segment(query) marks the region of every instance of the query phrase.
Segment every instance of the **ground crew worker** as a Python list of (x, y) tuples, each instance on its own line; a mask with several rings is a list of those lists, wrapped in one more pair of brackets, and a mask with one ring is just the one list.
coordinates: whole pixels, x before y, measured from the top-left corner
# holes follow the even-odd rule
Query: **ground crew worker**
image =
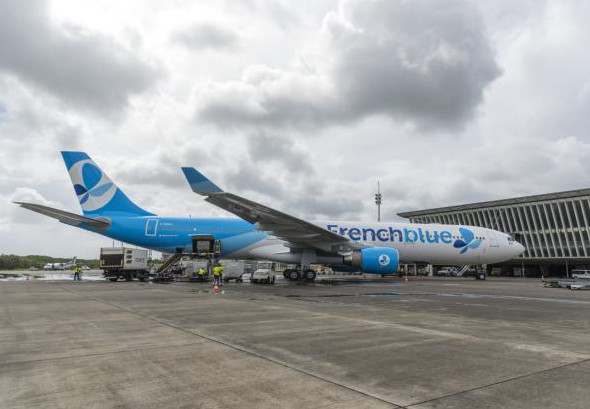
[(205, 270), (202, 266), (200, 269), (199, 267), (198, 274), (198, 278), (202, 280), (204, 280), (205, 272)]
[(80, 274), (81, 272), (81, 267), (79, 265), (75, 265), (74, 270), (74, 281), (77, 280), (81, 280)]
[(220, 283), (220, 278), (222, 266), (221, 268), (220, 264), (217, 264), (213, 267), (213, 271), (214, 285), (219, 285)]
[(214, 282), (218, 283), (217, 284), (217, 285), (221, 285), (222, 280), (223, 276), (224, 268), (220, 263), (217, 263), (213, 268)]

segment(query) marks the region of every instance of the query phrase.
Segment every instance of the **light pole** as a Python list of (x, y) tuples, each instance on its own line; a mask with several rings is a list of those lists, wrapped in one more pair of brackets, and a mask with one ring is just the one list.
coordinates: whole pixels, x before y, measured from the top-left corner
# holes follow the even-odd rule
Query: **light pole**
[(378, 189), (376, 194), (375, 192), (375, 202), (377, 206), (377, 221), (380, 222), (380, 209), (382, 201), (382, 196), (380, 192), (380, 184), (378, 179)]

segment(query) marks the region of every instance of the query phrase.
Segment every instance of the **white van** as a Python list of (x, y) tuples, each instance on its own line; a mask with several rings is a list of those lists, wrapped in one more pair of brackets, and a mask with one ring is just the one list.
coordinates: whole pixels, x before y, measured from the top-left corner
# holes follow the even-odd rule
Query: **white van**
[(572, 278), (577, 279), (590, 279), (590, 270), (581, 270), (575, 269), (577, 270), (572, 270), (571, 273)]
[(457, 276), (458, 270), (454, 267), (444, 267), (436, 271), (436, 275), (438, 276), (453, 277)]

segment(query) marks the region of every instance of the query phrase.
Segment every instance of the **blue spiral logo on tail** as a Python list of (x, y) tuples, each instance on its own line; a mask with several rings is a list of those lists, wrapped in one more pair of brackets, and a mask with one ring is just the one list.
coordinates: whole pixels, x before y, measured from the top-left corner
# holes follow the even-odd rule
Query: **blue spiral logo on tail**
[(74, 188), (80, 204), (85, 211), (91, 211), (99, 209), (107, 204), (112, 199), (116, 192), (117, 188), (115, 184), (90, 160), (81, 160), (73, 165), (69, 171), (71, 177), (74, 184)]
[(112, 182), (108, 182), (100, 184), (103, 175), (99, 168), (87, 162), (82, 168), (82, 178), (84, 185), (76, 184), (74, 186), (76, 193), (80, 197), (80, 204), (84, 204), (91, 196), (97, 197), (105, 195), (114, 185)]

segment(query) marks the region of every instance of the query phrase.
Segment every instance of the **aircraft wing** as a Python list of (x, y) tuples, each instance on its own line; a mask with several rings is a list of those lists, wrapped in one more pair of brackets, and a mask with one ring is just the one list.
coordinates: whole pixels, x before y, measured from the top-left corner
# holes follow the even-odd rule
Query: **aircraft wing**
[(100, 230), (105, 230), (111, 225), (107, 221), (95, 219), (72, 213), (37, 204), (18, 202), (13, 202), (24, 208), (56, 219), (63, 223), (80, 227), (88, 227)]
[(303, 220), (231, 193), (225, 192), (195, 169), (191, 167), (182, 167), (184, 174), (192, 189), (196, 193), (206, 197), (205, 200), (251, 223), (257, 223), (260, 230), (266, 231), (288, 242), (294, 247), (312, 247), (333, 253), (346, 253), (357, 247), (356, 243), (331, 231)]

